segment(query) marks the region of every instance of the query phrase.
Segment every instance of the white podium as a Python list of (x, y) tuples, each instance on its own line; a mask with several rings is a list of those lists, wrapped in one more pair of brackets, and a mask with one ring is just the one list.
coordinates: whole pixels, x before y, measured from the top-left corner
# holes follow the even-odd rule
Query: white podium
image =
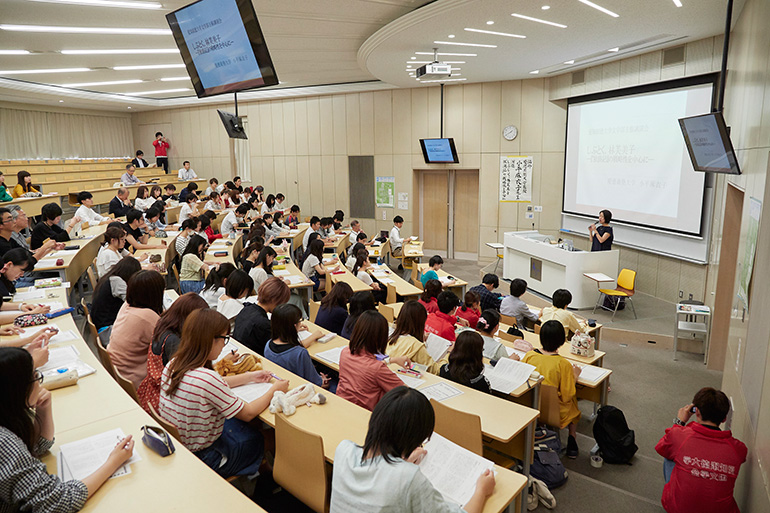
[(555, 290), (562, 288), (569, 290), (573, 298), (569, 308), (580, 309), (593, 308), (598, 297), (598, 289), (595, 281), (585, 277), (582, 273), (602, 273), (612, 276), (617, 276), (619, 269), (619, 250), (592, 252), (566, 249), (561, 245), (551, 244), (549, 238), (536, 231), (521, 231), (519, 232), (505, 232), (504, 237), (504, 266), (503, 277), (507, 279), (521, 278), (526, 280), (529, 288), (550, 298)]

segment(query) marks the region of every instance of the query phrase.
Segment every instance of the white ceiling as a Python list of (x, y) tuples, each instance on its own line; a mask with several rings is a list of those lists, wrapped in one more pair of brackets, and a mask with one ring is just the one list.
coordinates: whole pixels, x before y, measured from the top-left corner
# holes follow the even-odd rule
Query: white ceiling
[[(529, 72), (540, 69), (539, 77), (663, 47), (670, 47), (723, 32), (725, 0), (681, 0), (683, 7), (676, 7), (673, 0), (595, 0), (599, 4), (619, 14), (616, 19), (575, 0), (362, 0), (253, 0), (281, 83), (273, 89), (243, 94), (244, 99), (251, 97), (271, 97), (308, 92), (307, 86), (328, 85), (317, 92), (412, 86), (418, 85), (405, 68), (416, 50), (430, 52), (435, 45), (443, 52), (476, 53), (477, 57), (441, 57), (441, 60), (464, 61), (456, 72), (469, 83), (535, 77)], [(163, 82), (159, 79), (186, 76), (185, 68), (130, 71), (115, 71), (111, 67), (156, 64), (182, 64), (179, 53), (148, 55), (63, 55), (61, 50), (126, 49), (176, 49), (172, 35), (66, 34), (0, 30), (0, 50), (30, 50), (30, 55), (0, 55), (0, 100), (106, 110), (149, 110), (204, 101), (196, 99), (189, 79)], [(164, 14), (192, 2), (188, 0), (159, 0), (163, 8), (154, 10), (59, 4), (28, 0), (0, 0), (0, 24), (89, 27), (169, 29)], [(87, 67), (92, 71), (60, 73), (8, 74), (8, 70), (20, 70)], [(61, 88), (62, 84), (130, 80), (143, 80), (132, 84)], [(514, 12), (568, 25), (563, 29), (512, 17)], [(432, 43), (437, 40), (491, 44), (498, 48), (474, 48)], [(467, 32), (465, 27), (525, 35), (525, 39)], [(189, 91), (145, 95), (141, 93), (179, 88)], [(737, 0), (733, 16), (736, 20), (745, 0)], [(210, 102), (232, 101), (230, 95), (204, 100)], [(429, 55), (419, 55), (417, 60), (433, 60)], [(617, 53), (606, 52), (615, 46), (621, 48)], [(575, 58), (573, 66), (562, 63)]]

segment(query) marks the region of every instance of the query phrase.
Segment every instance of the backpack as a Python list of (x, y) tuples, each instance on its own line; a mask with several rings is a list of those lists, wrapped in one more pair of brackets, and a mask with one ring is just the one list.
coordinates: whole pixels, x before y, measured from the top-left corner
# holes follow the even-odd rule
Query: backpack
[(610, 310), (615, 311), (616, 305), (617, 303), (617, 311), (624, 310), (625, 306), (625, 298), (621, 296), (612, 296), (606, 295), (603, 302), (603, 307)]
[(549, 490), (562, 486), (567, 480), (568, 474), (560, 459), (561, 443), (557, 433), (546, 428), (538, 428), (535, 433), (534, 454), (534, 460), (530, 468), (530, 475), (545, 483)]
[(599, 408), (593, 427), (593, 433), (601, 455), (605, 462), (612, 464), (628, 464), (638, 449), (636, 444), (634, 431), (629, 429), (624, 414), (620, 409), (608, 405)]

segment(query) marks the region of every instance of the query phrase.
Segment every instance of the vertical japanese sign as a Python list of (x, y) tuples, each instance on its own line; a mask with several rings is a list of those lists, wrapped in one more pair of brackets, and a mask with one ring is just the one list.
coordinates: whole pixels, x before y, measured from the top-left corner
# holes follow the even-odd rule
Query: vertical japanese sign
[(501, 156), (500, 171), (500, 202), (532, 202), (532, 181), (533, 159), (529, 156)]
[(741, 268), (741, 274), (738, 292), (738, 297), (748, 311), (749, 302), (749, 291), (755, 257), (757, 240), (762, 207), (762, 203), (758, 198), (750, 197), (748, 227), (747, 236), (743, 261)]
[(376, 188), (375, 192), (376, 206), (378, 207), (391, 208), (395, 207), (395, 176), (377, 176), (375, 186)]

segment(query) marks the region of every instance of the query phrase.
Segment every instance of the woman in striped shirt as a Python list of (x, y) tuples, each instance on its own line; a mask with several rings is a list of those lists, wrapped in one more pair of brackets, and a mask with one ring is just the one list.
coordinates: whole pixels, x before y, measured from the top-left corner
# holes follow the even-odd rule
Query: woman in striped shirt
[(252, 476), (256, 474), (262, 461), (264, 443), (261, 433), (248, 426), (249, 422), (267, 408), (275, 392), (279, 390), (287, 392), (289, 384), (287, 380), (276, 380), (265, 394), (250, 402), (244, 402), (230, 388), (251, 383), (268, 383), (272, 373), (260, 370), (222, 378), (212, 367), (212, 361), (218, 357), (226, 344), (231, 323), (217, 311), (202, 308), (190, 314), (184, 323), (180, 346), (174, 358), (165, 367), (161, 378), (160, 415), (178, 428), (182, 443), (205, 463), (223, 477), (238, 475)]

